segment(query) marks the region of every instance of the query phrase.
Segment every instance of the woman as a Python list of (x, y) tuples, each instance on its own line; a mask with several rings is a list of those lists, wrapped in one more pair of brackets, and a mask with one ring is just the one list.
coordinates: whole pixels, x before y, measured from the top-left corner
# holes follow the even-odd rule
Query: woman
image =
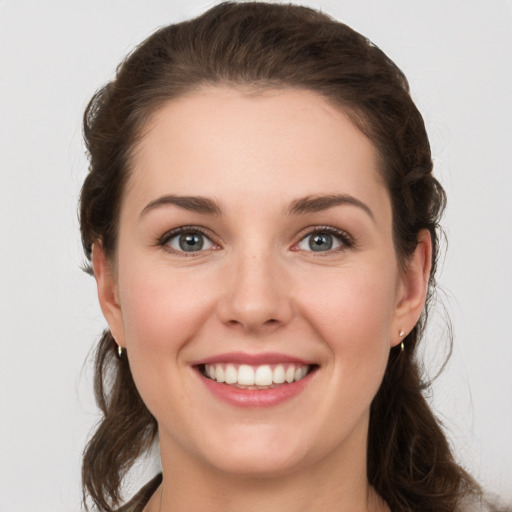
[(424, 388), (415, 358), (435, 284), (439, 221), (445, 202), (444, 192), (432, 174), (431, 154), (423, 121), (409, 95), (405, 76), (380, 50), (350, 28), (304, 7), (253, 3), (217, 5), (195, 20), (161, 29), (136, 49), (119, 68), (116, 78), (93, 97), (85, 115), (85, 137), (92, 164), (81, 195), (82, 242), (97, 282), (100, 303), (109, 327), (99, 343), (96, 366), (96, 393), (104, 418), (85, 451), (83, 468), (84, 492), (102, 510), (119, 510), (121, 480), (134, 461), (159, 438), (163, 472), (122, 509), (148, 512), (197, 510), (445, 511), (483, 509), (480, 487), (455, 462), (443, 433), (421, 393)]

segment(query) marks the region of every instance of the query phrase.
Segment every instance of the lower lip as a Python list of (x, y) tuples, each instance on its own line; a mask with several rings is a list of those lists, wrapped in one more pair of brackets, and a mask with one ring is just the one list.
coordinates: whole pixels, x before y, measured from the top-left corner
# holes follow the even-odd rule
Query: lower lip
[(199, 370), (197, 373), (208, 390), (215, 396), (223, 401), (242, 408), (255, 408), (270, 407), (278, 405), (297, 396), (303, 391), (310, 381), (315, 371), (312, 371), (301, 380), (291, 383), (280, 385), (273, 388), (265, 389), (243, 389), (217, 382), (204, 376)]

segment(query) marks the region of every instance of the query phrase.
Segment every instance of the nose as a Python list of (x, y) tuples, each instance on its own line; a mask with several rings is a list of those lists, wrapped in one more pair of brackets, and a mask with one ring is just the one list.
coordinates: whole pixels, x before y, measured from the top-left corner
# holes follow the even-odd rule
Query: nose
[(257, 254), (243, 254), (231, 262), (224, 284), (224, 292), (218, 306), (219, 319), (226, 325), (254, 334), (265, 334), (273, 331), (287, 324), (293, 318), (293, 307), (290, 295), (290, 287), (284, 262), (279, 262), (277, 258), (272, 256), (271, 251), (262, 252)]

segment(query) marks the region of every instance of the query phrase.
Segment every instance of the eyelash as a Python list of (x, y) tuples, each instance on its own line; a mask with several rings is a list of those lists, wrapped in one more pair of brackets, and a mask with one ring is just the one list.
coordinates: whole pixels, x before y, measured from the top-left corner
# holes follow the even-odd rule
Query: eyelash
[[(297, 247), (300, 243), (304, 242), (307, 238), (315, 235), (328, 234), (337, 239), (341, 245), (339, 248), (330, 249), (325, 251), (314, 251), (312, 250), (304, 252), (309, 252), (316, 256), (323, 256), (343, 251), (355, 247), (355, 239), (345, 231), (331, 226), (317, 226), (319, 227), (310, 228), (293, 247)], [(300, 251), (300, 249), (294, 249), (292, 250)]]
[(193, 257), (198, 256), (206, 251), (213, 250), (211, 249), (203, 249), (196, 251), (181, 251), (170, 247), (169, 243), (172, 239), (184, 234), (200, 234), (214, 246), (216, 246), (214, 250), (219, 247), (217, 243), (212, 240), (212, 236), (204, 229), (198, 226), (181, 226), (167, 232), (162, 236), (157, 239), (157, 245), (161, 246), (165, 250), (171, 253), (187, 257)]
[[(167, 232), (157, 239), (157, 245), (162, 247), (166, 251), (188, 257), (195, 257), (213, 249), (201, 249), (197, 251), (181, 251), (170, 247), (169, 242), (174, 238), (184, 234), (200, 234), (216, 247), (212, 250), (216, 250), (220, 246), (212, 238), (208, 231), (198, 226), (181, 226)], [(298, 252), (302, 250), (296, 247), (308, 238), (316, 235), (327, 234), (332, 236), (340, 242), (341, 247), (322, 251), (303, 251), (312, 253), (316, 256), (320, 256), (349, 249), (354, 247), (355, 241), (352, 236), (345, 231), (331, 226), (319, 226), (312, 228), (308, 228), (308, 231), (302, 236), (298, 242), (293, 245), (292, 250)]]

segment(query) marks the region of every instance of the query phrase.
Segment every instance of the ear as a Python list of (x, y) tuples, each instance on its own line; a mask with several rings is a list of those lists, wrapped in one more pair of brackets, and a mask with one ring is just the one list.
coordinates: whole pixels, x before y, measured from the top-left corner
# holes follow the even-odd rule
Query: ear
[(102, 312), (109, 326), (112, 335), (117, 343), (121, 347), (125, 347), (124, 331), (123, 324), (122, 312), (118, 297), (117, 283), (116, 278), (100, 241), (93, 243), (92, 252), (92, 260), (94, 275), (96, 280), (98, 297)]
[(394, 346), (401, 342), (399, 332), (404, 330), (405, 336), (413, 329), (419, 319), (425, 303), (432, 262), (432, 243), (430, 233), (427, 229), (420, 231), (418, 238), (418, 243), (414, 252), (407, 261), (401, 275), (398, 289), (393, 326), (393, 331), (391, 334), (391, 345)]

